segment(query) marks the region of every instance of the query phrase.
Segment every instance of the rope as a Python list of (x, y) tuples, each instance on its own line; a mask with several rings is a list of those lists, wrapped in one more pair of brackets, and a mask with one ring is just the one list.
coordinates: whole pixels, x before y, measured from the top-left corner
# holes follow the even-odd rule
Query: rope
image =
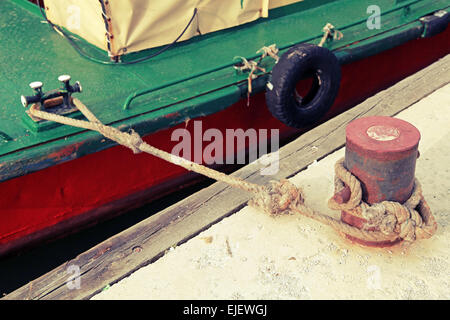
[(254, 197), (249, 201), (249, 205), (257, 208), (271, 215), (278, 215), (292, 213), (298, 213), (325, 224), (340, 232), (365, 241), (394, 241), (399, 238), (409, 242), (419, 239), (428, 239), (435, 233), (437, 225), (429, 207), (422, 194), (422, 188), (416, 179), (412, 195), (403, 205), (396, 202), (386, 201), (370, 206), (362, 201), (362, 191), (360, 182), (343, 166), (343, 158), (335, 164), (335, 187), (337, 192), (346, 185), (350, 188), (351, 194), (350, 199), (345, 203), (341, 204), (336, 202), (333, 198), (329, 200), (329, 207), (336, 210), (346, 210), (361, 216), (367, 221), (362, 229), (357, 228), (327, 215), (315, 211), (305, 205), (302, 190), (287, 180), (273, 181), (267, 186), (262, 186), (248, 182), (236, 177), (230, 176), (204, 166), (153, 147), (148, 144), (133, 130), (127, 133), (101, 123), (91, 111), (80, 101), (74, 98), (73, 103), (89, 121), (80, 120), (50, 113), (39, 109), (40, 104), (33, 104), (30, 108), (31, 115), (38, 118), (63, 124), (95, 131), (116, 142), (131, 149), (135, 153), (144, 152), (160, 158), (174, 164), (237, 188), (253, 193)]
[(252, 80), (257, 77), (254, 73), (258, 70), (265, 72), (265, 69), (258, 66), (258, 63), (252, 60), (248, 60), (244, 57), (236, 57), (233, 59), (241, 59), (242, 63), (242, 66), (234, 66), (235, 69), (241, 72), (250, 71), (249, 75), (247, 79), (248, 84), (247, 97), (247, 106), (251, 105), (250, 104), (250, 96), (252, 92)]
[(258, 61), (248, 60), (244, 57), (234, 57), (234, 59), (240, 59), (242, 64), (241, 66), (234, 66), (235, 69), (241, 72), (250, 71), (249, 75), (247, 79), (248, 84), (247, 97), (247, 106), (251, 105), (250, 104), (250, 96), (252, 92), (252, 80), (256, 78), (255, 72), (259, 70), (260, 71), (265, 72), (267, 71), (259, 66), (261, 62), (265, 57), (269, 56), (276, 60), (276, 64), (279, 60), (278, 54), (279, 50), (277, 49), (276, 44), (271, 44), (273, 45), (263, 47), (255, 53), (262, 53)]
[(370, 231), (362, 230), (347, 224), (330, 216), (317, 212), (305, 205), (301, 189), (297, 187), (287, 180), (280, 181), (272, 181), (265, 194), (261, 193), (257, 194), (249, 203), (250, 206), (257, 208), (271, 215), (278, 215), (292, 213), (297, 213), (327, 225), (339, 232), (367, 241), (393, 241), (398, 237), (395, 235), (386, 235), (377, 231)]
[(278, 57), (279, 50), (276, 46), (276, 44), (272, 44), (272, 45), (263, 47), (255, 53), (262, 53), (262, 55), (260, 59), (261, 60), (268, 56), (272, 57), (276, 62), (276, 64), (279, 60), (279, 55)]
[(46, 112), (38, 109), (39, 104), (33, 104), (30, 108), (30, 114), (37, 118), (71, 126), (95, 131), (116, 142), (131, 149), (134, 153), (145, 152), (182, 167), (189, 171), (193, 171), (206, 176), (215, 180), (220, 181), (249, 192), (255, 193), (261, 191), (263, 187), (245, 181), (236, 177), (230, 176), (175, 155), (169, 153), (151, 146), (142, 140), (142, 138), (133, 129), (128, 133), (119, 130), (113, 127), (104, 125), (96, 117), (80, 100), (74, 98), (73, 103), (78, 109), (89, 121), (80, 120)]
[(411, 196), (402, 204), (392, 201), (384, 201), (371, 205), (362, 201), (362, 190), (360, 181), (344, 168), (344, 159), (340, 159), (335, 166), (335, 188), (336, 192), (340, 191), (344, 185), (349, 187), (351, 194), (350, 198), (346, 203), (340, 204), (333, 197), (328, 201), (328, 205), (331, 209), (338, 210), (344, 210), (352, 212), (366, 220), (363, 226), (364, 230), (374, 229), (379, 229), (382, 234), (387, 235), (393, 235), (410, 242), (416, 239), (426, 239), (431, 237), (435, 232), (437, 228), (437, 224), (433, 216), (429, 207), (422, 194), (422, 189), (419, 182), (416, 178)]
[(323, 29), (324, 34), (318, 46), (321, 47), (325, 44), (326, 40), (330, 38), (336, 40), (341, 40), (343, 37), (343, 33), (335, 28), (331, 23), (327, 23), (323, 28)]

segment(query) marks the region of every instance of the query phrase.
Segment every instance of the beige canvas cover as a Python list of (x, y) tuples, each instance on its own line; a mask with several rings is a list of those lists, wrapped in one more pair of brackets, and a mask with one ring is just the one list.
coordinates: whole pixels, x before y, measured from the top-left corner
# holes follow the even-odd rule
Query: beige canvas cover
[(302, 1), (302, 0), (164, 0), (103, 0), (104, 7), (99, 0), (46, 0), (45, 5), (48, 19), (58, 25), (62, 26), (103, 50), (108, 51), (111, 56), (116, 56), (138, 51), (171, 43), (179, 36), (186, 27), (193, 16), (195, 8), (197, 10), (197, 14), (189, 27), (179, 41), (186, 40), (194, 36), (208, 33), (244, 24), (268, 16), (268, 10), (274, 8)]

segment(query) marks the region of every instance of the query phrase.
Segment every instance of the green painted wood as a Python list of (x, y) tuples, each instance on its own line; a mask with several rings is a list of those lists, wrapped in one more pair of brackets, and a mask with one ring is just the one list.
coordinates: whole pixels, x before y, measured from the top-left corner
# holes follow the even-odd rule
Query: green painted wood
[[(152, 263), (171, 247), (183, 243), (220, 220), (238, 211), (245, 205), (252, 195), (218, 182), (192, 195), (166, 209), (117, 234), (40, 277), (26, 284), (1, 299), (8, 300), (29, 300), (48, 299), (59, 300), (88, 299), (105, 287), (119, 281), (145, 265)], [(395, 85), (377, 94), (351, 109), (309, 131), (296, 140), (280, 149), (280, 170), (276, 176), (265, 176), (260, 174), (263, 164), (255, 162), (233, 173), (234, 176), (255, 184), (266, 185), (271, 180), (289, 178), (308, 167), (313, 161), (318, 160), (335, 151), (345, 144), (345, 129), (348, 123), (357, 118), (376, 115), (392, 116), (415, 103), (450, 82), (450, 55), (423, 70), (401, 81)], [(82, 285), (80, 290), (69, 290), (66, 284), (68, 280), (67, 265), (78, 265), (82, 271), (80, 277)], [(312, 145), (318, 147), (316, 152), (311, 152)], [(141, 248), (140, 252), (132, 251), (135, 247)]]
[[(304, 42), (318, 43), (322, 35), (322, 27), (329, 21), (344, 33), (344, 39), (326, 44), (331, 50), (337, 50), (343, 59), (352, 55), (347, 51), (353, 46), (360, 47), (362, 43), (374, 43), (381, 51), (385, 48), (376, 36), (388, 33), (404, 32), (404, 26), (420, 27), (417, 18), (450, 5), (448, 0), (422, 0), (406, 1), (380, 0), (376, 3), (382, 10), (382, 29), (370, 31), (366, 26), (368, 0), (310, 1), (278, 9), (270, 19), (264, 19), (238, 27), (195, 38), (177, 45), (154, 59), (136, 65), (118, 66), (101, 65), (84, 59), (59, 35), (42, 22), (35, 7), (24, 4), (24, 0), (1, 0), (0, 5), (0, 46), (7, 49), (0, 50), (0, 71), (2, 75), (0, 97), (0, 181), (10, 178), (15, 174), (24, 174), (56, 163), (51, 159), (45, 159), (50, 150), (58, 150), (78, 141), (103, 139), (97, 134), (63, 126), (37, 132), (24, 123), (25, 110), (20, 103), (20, 96), (33, 94), (27, 83), (34, 81), (43, 81), (45, 90), (57, 88), (59, 84), (56, 78), (61, 74), (68, 74), (82, 83), (84, 92), (76, 95), (105, 123), (123, 127), (134, 126), (142, 128), (141, 134), (147, 134), (183, 121), (187, 117), (192, 118), (219, 111), (240, 99), (236, 85), (246, 90), (245, 84), (246, 74), (238, 74), (233, 67), (235, 56), (256, 57), (256, 51), (265, 45), (276, 43), (282, 52), (297, 43)], [(111, 144), (86, 143), (89, 148), (74, 157), (98, 151)], [(140, 91), (151, 92), (133, 100), (128, 110), (122, 110), (125, 100)], [(168, 123), (164, 116), (177, 112), (186, 117), (174, 117)], [(269, 72), (274, 63), (268, 58), (263, 64)], [(25, 167), (10, 171), (12, 165), (22, 163)], [(127, 58), (131, 59), (153, 52), (150, 50)], [(265, 81), (261, 81), (256, 91), (263, 90)], [(371, 53), (361, 50), (358, 59)], [(219, 95), (222, 99), (222, 104), (213, 103)], [(27, 165), (24, 159), (34, 159), (31, 165)], [(98, 49), (96, 54), (103, 54)]]

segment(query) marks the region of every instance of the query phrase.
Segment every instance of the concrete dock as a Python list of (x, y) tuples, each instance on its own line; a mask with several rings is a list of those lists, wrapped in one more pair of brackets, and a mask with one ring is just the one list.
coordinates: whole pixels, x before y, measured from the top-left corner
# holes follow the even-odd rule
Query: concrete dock
[[(450, 116), (450, 84), (447, 84), (401, 112), (395, 117), (408, 121), (419, 129), (421, 136), (419, 147), (420, 157), (417, 161), (416, 176), (422, 184), (424, 195), (438, 223), (437, 233), (430, 239), (417, 241), (407, 248), (401, 246), (390, 248), (368, 248), (351, 243), (329, 227), (301, 215), (289, 215), (273, 217), (247, 206), (205, 230), (185, 243), (167, 250), (164, 256), (135, 272), (92, 297), (93, 300), (110, 299), (295, 299), (450, 299), (450, 293)], [(326, 205), (334, 190), (334, 163), (344, 156), (344, 148), (340, 148), (291, 178), (291, 182), (303, 189), (307, 205), (316, 210), (338, 218), (340, 213), (329, 209)]]
[(406, 120), (419, 129), (421, 136), (419, 145), (420, 157), (417, 161), (416, 174), (423, 188), (423, 194), (437, 220), (437, 231), (431, 239), (415, 241), (410, 247), (370, 248), (353, 244), (333, 229), (299, 214), (274, 217), (246, 205), (253, 195), (220, 182), (214, 183), (97, 244), (3, 297), (2, 300), (159, 299), (227, 299), (450, 299), (449, 254), (450, 136), (450, 54), (305, 133), (279, 150), (279, 171), (273, 175), (265, 176), (260, 173), (267, 166), (257, 160), (230, 174), (251, 183), (267, 186), (271, 180), (288, 179), (303, 190), (306, 204), (312, 209), (338, 219), (341, 213), (327, 208), (327, 202), (334, 192), (334, 163), (344, 155), (346, 126), (355, 119), (372, 116), (391, 116)]

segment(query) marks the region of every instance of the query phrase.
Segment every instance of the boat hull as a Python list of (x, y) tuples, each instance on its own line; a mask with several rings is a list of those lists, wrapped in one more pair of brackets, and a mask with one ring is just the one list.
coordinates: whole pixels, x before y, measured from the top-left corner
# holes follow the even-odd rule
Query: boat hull
[[(56, 238), (92, 225), (110, 217), (140, 206), (201, 179), (201, 177), (150, 155), (144, 154), (134, 155), (127, 147), (115, 146), (99, 152), (91, 154), (38, 171), (0, 183), (0, 209), (0, 257), (48, 240)], [(343, 65), (341, 87), (335, 103), (322, 122), (348, 109), (370, 96), (428, 65), (449, 52), (445, 44), (450, 42), (450, 27), (444, 32), (431, 38), (414, 40), (371, 57)], [(287, 127), (274, 118), (269, 112), (265, 104), (264, 93), (259, 93), (251, 97), (249, 107), (244, 99), (220, 112), (208, 116), (195, 119), (202, 122), (203, 131), (213, 127), (224, 133), (226, 129), (279, 129), (281, 142), (286, 142), (311, 128), (299, 130)], [(173, 131), (180, 128), (186, 128), (194, 137), (194, 119), (186, 123), (159, 131), (144, 137), (145, 141), (154, 146), (170, 152), (178, 142), (171, 139)], [(61, 158), (74, 151), (72, 146), (60, 152)]]

